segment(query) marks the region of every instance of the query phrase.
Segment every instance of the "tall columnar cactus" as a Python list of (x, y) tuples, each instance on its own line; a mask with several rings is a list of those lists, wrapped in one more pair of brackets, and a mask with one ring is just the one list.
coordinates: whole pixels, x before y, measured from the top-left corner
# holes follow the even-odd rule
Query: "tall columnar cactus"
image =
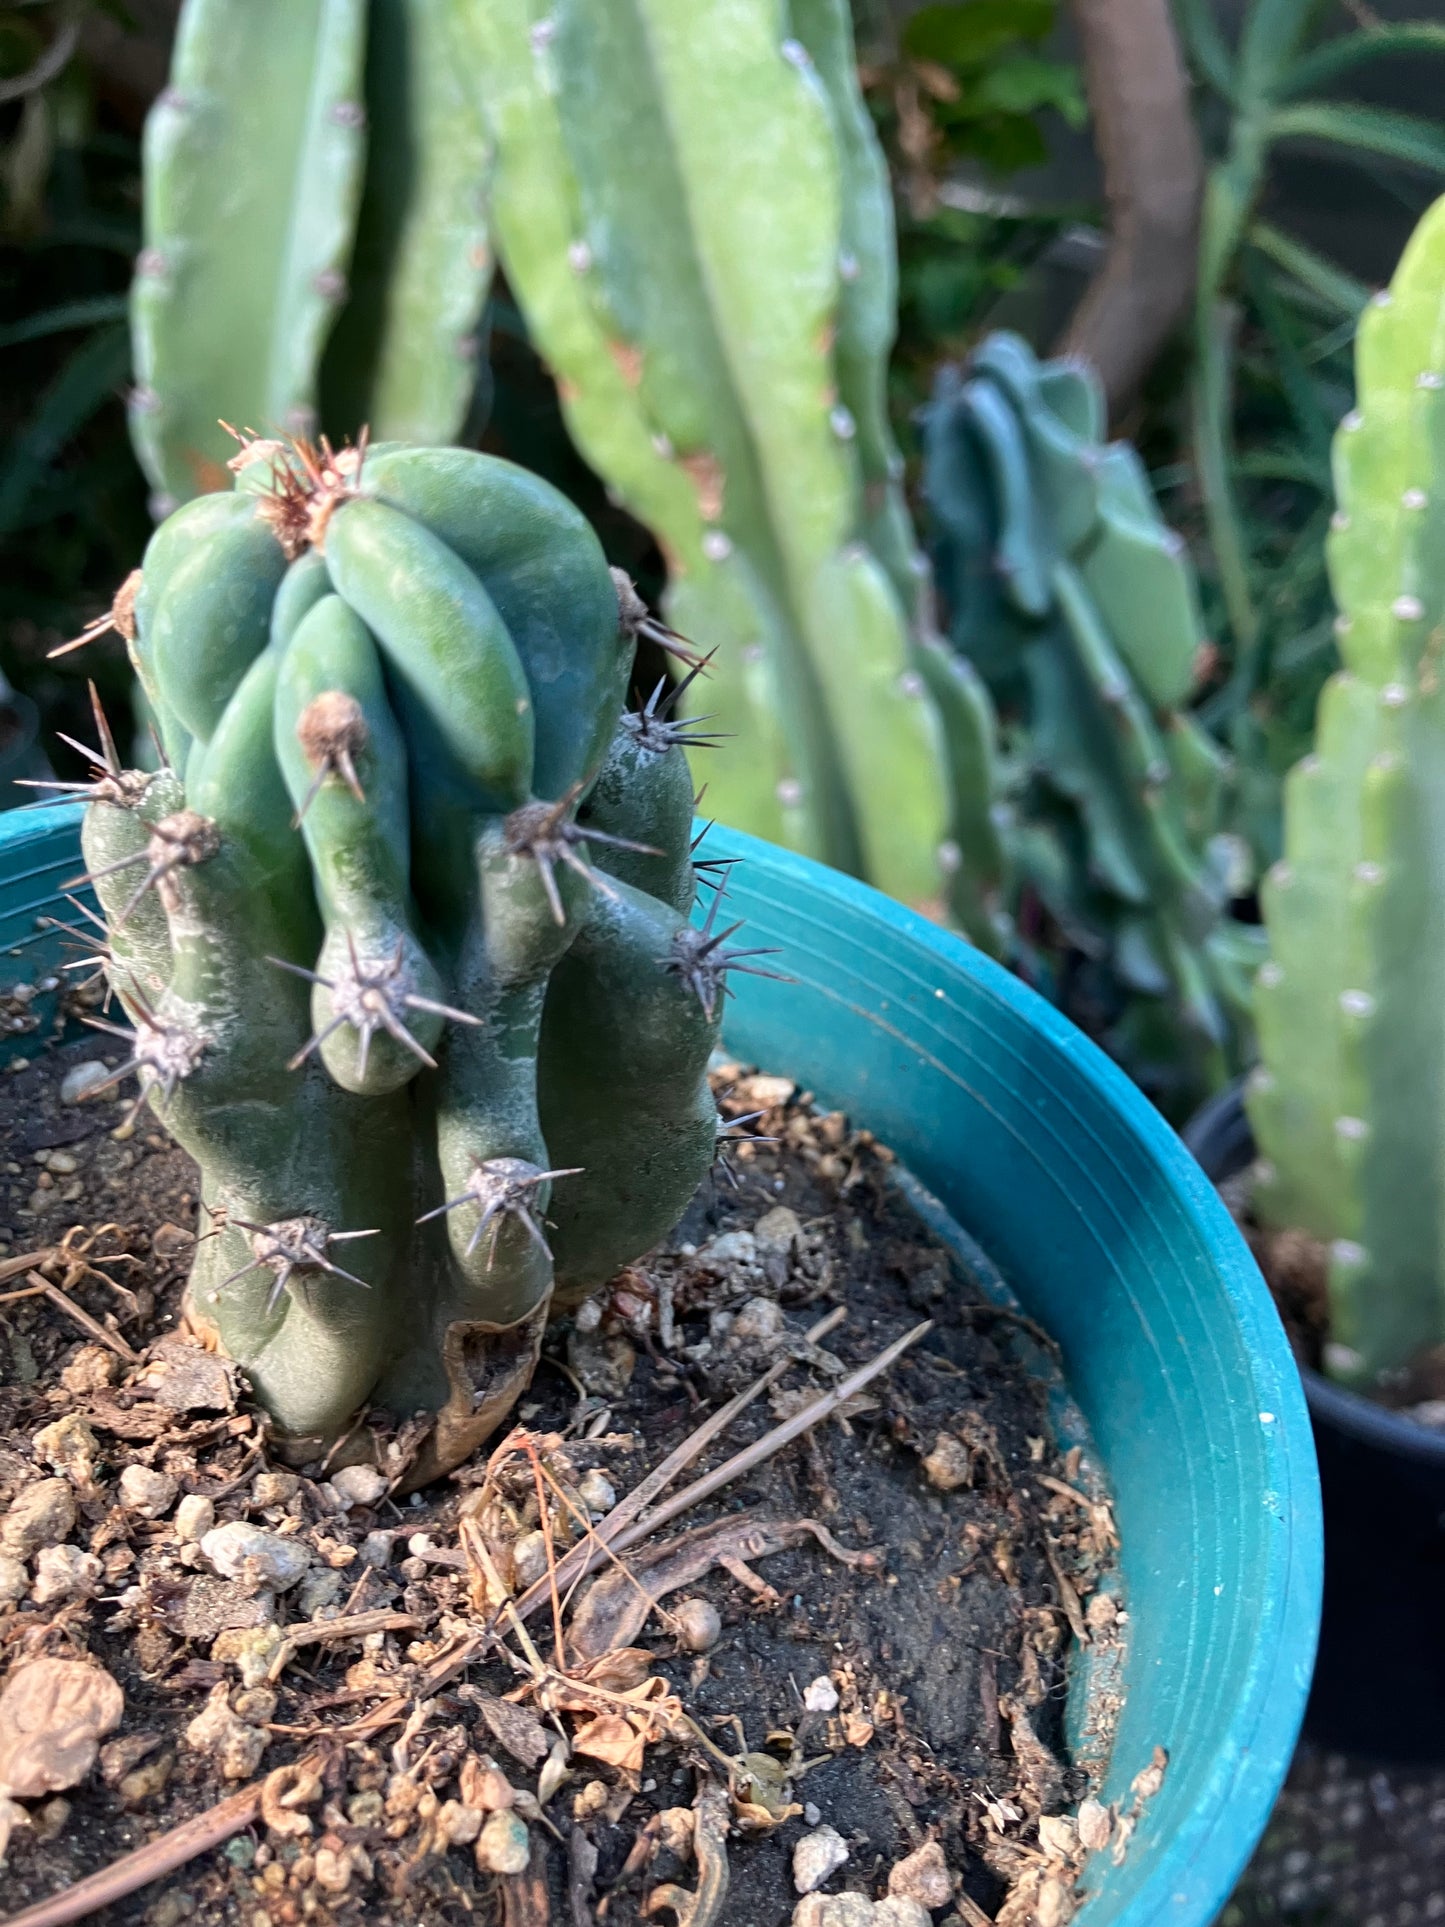
[(1356, 336), (1357, 406), (1341, 423), (1333, 448), (1337, 505), (1328, 551), (1343, 668), (1326, 687), (1319, 707), (1316, 746), (1286, 780), (1284, 859), (1267, 875), (1262, 894), (1271, 955), (1258, 977), (1257, 1010), (1262, 1066), (1251, 1081), (1247, 1105), (1261, 1154), (1256, 1202), (1267, 1222), (1302, 1228), (1330, 1245), (1331, 1368), (1346, 1378), (1369, 1379), (1445, 1338), (1445, 797), (1445, 277), (1445, 199), (1422, 218), (1388, 291), (1374, 297)]
[(1244, 1055), (1257, 934), (1229, 920), (1226, 904), (1239, 886), (1239, 845), (1219, 832), (1226, 761), (1185, 709), (1203, 628), (1184, 542), (1161, 522), (1146, 476), (1132, 447), (1105, 443), (1103, 397), (1088, 370), (1070, 362), (1039, 363), (1021, 339), (1003, 332), (987, 338), (964, 371), (944, 370), (925, 418), (927, 497), (934, 524), (934, 559), (957, 650), (978, 668), (1002, 707), (1014, 778), (1004, 805), (1016, 884), (1029, 883), (1078, 949), (1104, 963), (1125, 994), (1126, 1010), (1116, 1041), (1125, 1055), (1161, 1074), (1219, 1081)]
[(719, 1029), (724, 977), (739, 961), (713, 911), (696, 929), (685, 726), (622, 709), (644, 611), (626, 578), (614, 579), (586, 522), (550, 486), (504, 462), (456, 449), (287, 450), (272, 442), (243, 449), (235, 491), (199, 497), (161, 525), (117, 608), (169, 762), (153, 776), (123, 770), (106, 742), (83, 842), (110, 936), (109, 975), (134, 1028), (130, 1063), (153, 1107), (201, 1165), (204, 1216), (188, 1303), (246, 1368), (281, 1432), (304, 1442), (334, 1440), (364, 1401), (440, 1414), (424, 1470), (457, 1461), (505, 1412), (532, 1368), (547, 1306), (580, 1298), (665, 1234), (712, 1163), (719, 1125), (704, 1072)]
[[(906, 900), (940, 906), (954, 889), (958, 838), (989, 839), (975, 774), (988, 743), (986, 698), (910, 629), (904, 605), (920, 588), (883, 407), (882, 375), (893, 322), (893, 259), (885, 176), (856, 88), (847, 0), (744, 0), (703, 8), (677, 0), (480, 0), (459, 16), (472, 76), (496, 154), (490, 209), (499, 253), (536, 345), (552, 367), (575, 441), (621, 502), (656, 532), (670, 563), (670, 618), (704, 646), (720, 645), (705, 704), (720, 731), (746, 735), (747, 748), (710, 776), (709, 805), (722, 818), (855, 871)], [(977, 892), (958, 911), (988, 935), (988, 907)], [(949, 699), (953, 757), (924, 657)]]
[(422, 442), (451, 440), (465, 418), (476, 380), (477, 332), (491, 268), (484, 217), (487, 146), (461, 73), (450, 0), (183, 0), (169, 84), (152, 108), (145, 134), (145, 233), (132, 296), (137, 385), (132, 400), (132, 436), (163, 513), (198, 493), (225, 487), (229, 444), (217, 417), (268, 433), (354, 435), (366, 421), (378, 436)]

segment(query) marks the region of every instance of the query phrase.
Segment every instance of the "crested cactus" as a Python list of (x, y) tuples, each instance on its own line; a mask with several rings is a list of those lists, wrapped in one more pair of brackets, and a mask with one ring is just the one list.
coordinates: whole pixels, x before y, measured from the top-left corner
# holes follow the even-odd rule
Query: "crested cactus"
[(1285, 789), (1285, 851), (1261, 890), (1271, 953), (1256, 982), (1261, 1067), (1251, 1079), (1247, 1106), (1260, 1151), (1255, 1198), (1266, 1222), (1303, 1229), (1329, 1245), (1330, 1369), (1365, 1383), (1445, 1340), (1445, 1201), (1440, 1176), (1445, 1127), (1445, 1037), (1440, 1024), (1445, 936), (1445, 789), (1445, 694), (1440, 673), (1445, 614), (1445, 199), (1423, 216), (1390, 286), (1363, 313), (1356, 338), (1357, 406), (1341, 423), (1333, 446), (1337, 507), (1327, 548), (1343, 667), (1321, 695), (1315, 750), (1291, 771)]
[(547, 1307), (578, 1300), (666, 1233), (713, 1162), (719, 1126), (706, 1078), (728, 969), (746, 967), (717, 909), (694, 928), (688, 731), (655, 705), (639, 716), (623, 710), (644, 608), (577, 512), (548, 485), (509, 464), (463, 450), (249, 445), (239, 454), (235, 492), (198, 497), (161, 525), (115, 610), (167, 753), (154, 775), (124, 770), (105, 734), (82, 837), (109, 934), (108, 976), (131, 1023), (126, 1071), (201, 1168), (203, 1219), (187, 1304), (246, 1370), (279, 1429), (302, 1450), (337, 1439), (364, 1402), (439, 1415), (422, 1471), (455, 1462), (505, 1413), (532, 1368)]
[(131, 298), (136, 378), (131, 404), (132, 436), (161, 514), (197, 494), (226, 487), (230, 446), (217, 417), (268, 434), (356, 434), (364, 421), (378, 437), (435, 443), (453, 438), (467, 413), (476, 380), (477, 329), (491, 273), (483, 207), (487, 145), (463, 85), (453, 33), (454, 7), (431, 0), (184, 0), (168, 84), (151, 110), (145, 133), (144, 241)]
[(953, 912), (989, 942), (988, 859), (960, 875), (959, 843), (981, 853), (993, 835), (978, 787), (990, 744), (987, 698), (907, 617), (920, 585), (883, 406), (883, 370), (894, 323), (893, 252), (886, 178), (856, 86), (847, 0), (740, 0), (720, 10), (656, 0), (489, 0), (460, 15), (471, 74), (495, 151), (490, 211), (498, 250), (534, 341), (554, 372), (573, 439), (619, 500), (655, 532), (670, 563), (669, 618), (705, 647), (720, 645), (704, 703), (716, 729), (747, 741), (709, 781), (709, 807), (722, 819), (839, 865), (906, 900)]
[(1250, 983), (1258, 936), (1227, 917), (1228, 901), (1240, 888), (1238, 844), (1219, 832), (1226, 759), (1185, 710), (1203, 627), (1183, 541), (1161, 522), (1143, 469), (1129, 445), (1105, 443), (1102, 392), (1082, 364), (1038, 362), (1020, 338), (999, 332), (982, 343), (965, 371), (944, 370), (925, 416), (925, 488), (934, 528), (934, 561), (956, 649), (979, 670), (1001, 707), (1014, 777), (1005, 807), (1015, 888), (1028, 883), (1069, 940), (1113, 978), (1124, 1011), (1111, 1040), (1126, 1059), (1158, 1085), (1222, 1082), (1247, 1050)]

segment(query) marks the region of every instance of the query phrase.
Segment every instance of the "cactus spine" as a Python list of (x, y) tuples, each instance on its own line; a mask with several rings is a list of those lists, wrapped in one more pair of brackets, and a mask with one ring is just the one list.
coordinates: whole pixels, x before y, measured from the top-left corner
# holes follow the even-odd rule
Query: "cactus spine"
[(217, 417), (268, 434), (355, 433), (365, 420), (379, 437), (442, 442), (458, 432), (474, 389), (478, 323), (491, 271), (483, 217), (486, 145), (463, 90), (453, 35), (453, 0), (184, 0), (168, 86), (156, 101), (145, 128), (145, 236), (131, 299), (137, 383), (131, 408), (133, 440), (162, 514), (198, 493), (225, 488), (231, 444)]
[(1131, 447), (1103, 442), (1103, 398), (1090, 372), (1066, 361), (1040, 364), (1020, 338), (1002, 332), (986, 339), (964, 371), (944, 370), (925, 418), (926, 493), (934, 524), (934, 559), (957, 650), (981, 672), (1002, 708), (1013, 776), (1006, 802), (1015, 890), (1028, 883), (1077, 949), (1104, 966), (1124, 995), (1111, 1042), (1153, 1082), (1218, 1083), (1245, 1057), (1257, 935), (1227, 917), (1228, 900), (1238, 890), (1239, 845), (1219, 833), (1227, 761), (1185, 710), (1203, 627), (1184, 545), (1160, 520), (1145, 474)]
[(1445, 1338), (1445, 1027), (1445, 889), (1445, 697), (1440, 678), (1445, 612), (1445, 199), (1421, 219), (1388, 291), (1377, 296), (1360, 320), (1356, 349), (1358, 405), (1340, 424), (1333, 451), (1337, 506), (1328, 551), (1343, 668), (1326, 687), (1320, 703), (1315, 751), (1294, 768), (1285, 785), (1285, 856), (1266, 878), (1262, 895), (1271, 950), (1256, 989), (1261, 1065), (1251, 1082), (1247, 1105), (1261, 1154), (1255, 1202), (1268, 1223), (1301, 1227), (1330, 1245), (1331, 1369), (1365, 1382)]
[[(131, 1065), (154, 1108), (199, 1162), (212, 1235), (199, 1240), (189, 1296), (299, 1450), (336, 1439), (365, 1400), (439, 1415), (423, 1471), (457, 1462), (507, 1409), (531, 1370), (548, 1304), (582, 1296), (665, 1234), (712, 1163), (718, 1123), (704, 1073), (718, 1033), (724, 979), (741, 957), (710, 924), (692, 929), (691, 796), (680, 724), (622, 714), (642, 613), (630, 585), (615, 580), (584, 520), (546, 484), (504, 463), (465, 451), (380, 447), (367, 454), (252, 444), (241, 454), (236, 492), (195, 499), (156, 531), (134, 600), (132, 656), (163, 735), (170, 765), (152, 776), (123, 771), (107, 740), (83, 840), (110, 934), (110, 978), (134, 1027)], [(611, 827), (577, 819), (593, 803)]]
[[(497, 246), (535, 341), (554, 371), (574, 439), (622, 502), (655, 531), (670, 561), (670, 619), (705, 646), (721, 645), (705, 704), (719, 731), (746, 735), (750, 749), (710, 776), (709, 805), (720, 817), (858, 872), (906, 900), (940, 905), (952, 880), (947, 848), (955, 806), (944, 734), (899, 594), (918, 591), (882, 404), (882, 366), (893, 324), (892, 250), (885, 181), (852, 75), (851, 35), (845, 0), (750, 0), (706, 10), (668, 0), (490, 0), (465, 12), (468, 60), (496, 152), (491, 207)], [(970, 690), (959, 727), (978, 729), (980, 703)]]

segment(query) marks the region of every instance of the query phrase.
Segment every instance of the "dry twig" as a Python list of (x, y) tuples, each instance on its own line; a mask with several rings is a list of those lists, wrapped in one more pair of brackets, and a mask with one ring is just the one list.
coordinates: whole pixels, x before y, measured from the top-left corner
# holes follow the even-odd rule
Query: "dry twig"
[[(584, 1576), (599, 1567), (611, 1549), (618, 1554), (650, 1536), (667, 1523), (774, 1456), (788, 1444), (829, 1417), (840, 1406), (893, 1365), (912, 1346), (932, 1329), (932, 1321), (924, 1321), (797, 1413), (639, 1520), (635, 1518), (645, 1500), (635, 1503), (638, 1494), (672, 1462), (668, 1460), (596, 1527), (597, 1538), (606, 1538), (601, 1550), (589, 1540), (579, 1544), (557, 1568), (557, 1580)], [(539, 1580), (516, 1601), (513, 1609), (518, 1617), (530, 1616), (550, 1595), (548, 1583)], [(630, 1509), (635, 1523), (620, 1529), (606, 1530), (625, 1506)], [(746, 1402), (771, 1379), (771, 1371), (743, 1396)], [(716, 1435), (716, 1421), (707, 1421)], [(691, 1447), (697, 1434), (684, 1443)]]
[[(656, 1497), (670, 1485), (745, 1408), (779, 1381), (796, 1361), (784, 1357), (767, 1370), (754, 1384), (735, 1396), (699, 1426), (601, 1520), (589, 1528), (588, 1542), (575, 1546), (557, 1566), (555, 1575), (537, 1581), (516, 1600), (517, 1610), (523, 1618), (529, 1617), (550, 1595), (550, 1578), (562, 1589), (572, 1585), (602, 1564), (605, 1551)], [(847, 1315), (843, 1307), (836, 1308), (805, 1333), (805, 1342), (816, 1344), (838, 1327)]]
[(288, 1630), (270, 1665), (267, 1675), (268, 1680), (275, 1681), (298, 1650), (308, 1645), (347, 1639), (359, 1639), (374, 1633), (420, 1630), (425, 1622), (414, 1616), (385, 1609), (379, 1609), (329, 1620), (308, 1622)]
[[(121, 1900), (186, 1864), (199, 1855), (221, 1845), (258, 1819), (265, 1778), (246, 1786), (198, 1816), (167, 1831), (104, 1870), (5, 1920), (4, 1927), (65, 1927)], [(296, 1773), (320, 1770), (322, 1755), (309, 1754), (296, 1764)]]

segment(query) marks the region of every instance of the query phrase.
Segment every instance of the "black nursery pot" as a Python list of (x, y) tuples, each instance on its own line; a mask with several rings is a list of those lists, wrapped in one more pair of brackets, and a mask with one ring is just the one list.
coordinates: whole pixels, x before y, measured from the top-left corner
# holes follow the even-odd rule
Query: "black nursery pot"
[[(1323, 1493), (1325, 1552), (1323, 1619), (1316, 1667), (1305, 1722), (1305, 1735), (1323, 1746), (1394, 1763), (1431, 1763), (1445, 1760), (1445, 1434), (1431, 1433), (1300, 1366), (1313, 1426)], [(1238, 1085), (1208, 1103), (1184, 1130), (1184, 1141), (1216, 1184), (1246, 1168), (1255, 1150)]]

